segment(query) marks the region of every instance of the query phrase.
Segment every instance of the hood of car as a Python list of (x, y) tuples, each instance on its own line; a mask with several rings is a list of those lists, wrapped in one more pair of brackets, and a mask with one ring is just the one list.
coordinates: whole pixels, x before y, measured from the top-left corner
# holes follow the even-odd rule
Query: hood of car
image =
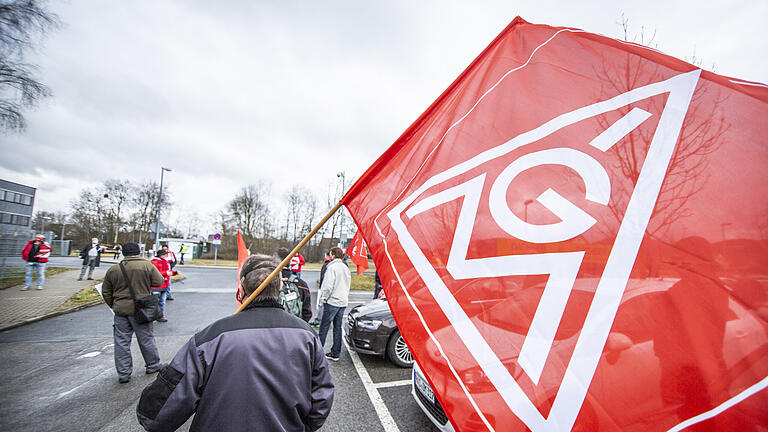
[(368, 303), (354, 307), (350, 312), (350, 315), (356, 319), (360, 318), (379, 319), (391, 317), (393, 316), (386, 300), (380, 299), (376, 299)]

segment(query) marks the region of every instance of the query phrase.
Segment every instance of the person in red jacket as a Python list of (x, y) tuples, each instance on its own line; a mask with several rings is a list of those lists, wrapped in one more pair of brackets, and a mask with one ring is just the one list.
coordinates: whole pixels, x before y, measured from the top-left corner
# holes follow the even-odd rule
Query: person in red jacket
[(297, 253), (297, 254), (293, 256), (289, 263), (290, 269), (298, 278), (301, 278), (301, 271), (302, 267), (305, 263), (305, 259), (301, 253)]
[(29, 289), (31, 285), (33, 273), (37, 271), (37, 290), (42, 290), (45, 279), (45, 270), (51, 251), (50, 246), (45, 242), (43, 234), (37, 234), (34, 239), (29, 242), (22, 251), (22, 258), (26, 261), (25, 272), (25, 280), (24, 287), (20, 290), (25, 291)]
[(173, 271), (170, 266), (169, 262), (164, 258), (167, 253), (165, 249), (161, 249), (156, 252), (156, 257), (151, 262), (158, 270), (163, 277), (164, 280), (162, 285), (158, 287), (152, 287), (151, 290), (152, 294), (160, 294), (160, 299), (159, 304), (163, 316), (156, 321), (161, 322), (167, 322), (167, 319), (164, 314), (164, 310), (171, 276), (173, 275)]
[[(163, 257), (168, 263), (170, 267), (170, 270), (174, 270), (174, 268), (177, 262), (175, 255), (170, 249), (168, 245), (163, 245), (161, 249), (165, 251), (165, 255)], [(167, 289), (166, 299), (173, 301), (174, 299), (171, 292), (171, 287), (172, 281), (169, 279)]]

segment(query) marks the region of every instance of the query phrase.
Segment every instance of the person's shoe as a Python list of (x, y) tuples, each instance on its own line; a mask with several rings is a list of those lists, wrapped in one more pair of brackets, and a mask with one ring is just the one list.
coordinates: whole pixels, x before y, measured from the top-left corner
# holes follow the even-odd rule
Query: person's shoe
[(76, 280), (81, 281), (84, 279), (81, 277), (80, 277)]
[(175, 298), (168, 296), (170, 297), (166, 297), (166, 300), (171, 301), (175, 300), (173, 299)]
[(91, 277), (88, 277), (87, 280), (95, 280)]
[(335, 357), (330, 354), (331, 353), (326, 353), (326, 358), (332, 361), (338, 361), (339, 359), (339, 357)]
[(308, 324), (312, 327), (319, 327), (320, 325), (320, 323), (316, 321), (313, 321)]
[(130, 376), (127, 376), (123, 377), (119, 377), (118, 380), (120, 384), (124, 384), (130, 382), (131, 378)]
[(26, 286), (24, 287), (23, 287), (19, 290), (21, 291), (25, 291), (29, 290), (30, 287)]
[(158, 363), (158, 364), (151, 367), (147, 367), (146, 372), (146, 374), (153, 374), (158, 372), (168, 365), (165, 363)]
[(43, 290), (43, 287), (41, 286), (37, 286), (37, 288), (35, 289), (39, 290)]
[(164, 316), (159, 318), (156, 320), (159, 322), (166, 322), (168, 321)]

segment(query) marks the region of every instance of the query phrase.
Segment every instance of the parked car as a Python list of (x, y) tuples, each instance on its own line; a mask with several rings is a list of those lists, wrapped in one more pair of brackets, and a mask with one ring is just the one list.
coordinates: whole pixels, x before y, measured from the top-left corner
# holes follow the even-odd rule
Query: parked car
[(386, 299), (375, 299), (367, 304), (359, 305), (351, 309), (345, 321), (344, 335), (349, 347), (359, 353), (384, 356), (397, 366), (405, 368), (412, 366), (414, 361), (410, 351), (398, 329)]
[(419, 368), (417, 364), (414, 364), (412, 375), (412, 395), (419, 406), (429, 419), (440, 431), (447, 432), (455, 432), (447, 417), (446, 413), (437, 399), (433, 391), (423, 373)]

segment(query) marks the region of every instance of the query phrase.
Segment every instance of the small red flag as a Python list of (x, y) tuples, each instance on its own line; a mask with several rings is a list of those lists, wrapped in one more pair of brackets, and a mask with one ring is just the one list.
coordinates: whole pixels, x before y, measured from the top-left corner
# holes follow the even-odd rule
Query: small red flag
[(238, 250), (238, 270), (236, 276), (237, 282), (236, 301), (238, 306), (242, 305), (242, 301), (244, 298), (244, 292), (241, 286), (240, 281), (240, 271), (244, 262), (250, 254), (246, 246), (239, 230), (238, 230), (237, 234)]
[(350, 257), (353, 263), (355, 263), (357, 267), (357, 275), (359, 275), (369, 268), (366, 245), (360, 230), (358, 230), (354, 236), (346, 252)]

